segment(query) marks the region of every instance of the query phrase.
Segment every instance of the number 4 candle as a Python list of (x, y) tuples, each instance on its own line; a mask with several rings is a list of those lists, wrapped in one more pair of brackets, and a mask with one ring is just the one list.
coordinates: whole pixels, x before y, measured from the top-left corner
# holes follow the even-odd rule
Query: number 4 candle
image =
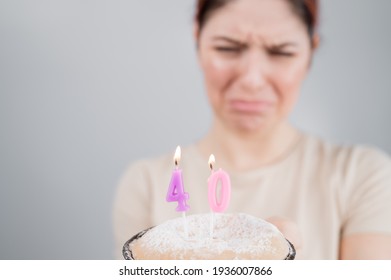
[(189, 194), (183, 190), (184, 188), (182, 176), (182, 170), (178, 167), (181, 154), (181, 150), (179, 146), (178, 146), (175, 153), (174, 158), (175, 169), (173, 170), (171, 179), (167, 193), (166, 201), (171, 202), (178, 202), (178, 207), (177, 205), (176, 211), (181, 212), (184, 220), (184, 226), (186, 238), (188, 235), (187, 224), (186, 219), (185, 212), (191, 208), (187, 205), (187, 201), (189, 198)]

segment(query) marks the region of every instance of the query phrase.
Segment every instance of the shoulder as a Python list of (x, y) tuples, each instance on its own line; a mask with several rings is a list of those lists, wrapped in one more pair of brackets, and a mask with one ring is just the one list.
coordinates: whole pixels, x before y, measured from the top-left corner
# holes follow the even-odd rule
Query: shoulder
[(336, 167), (343, 168), (343, 172), (348, 172), (353, 168), (357, 168), (374, 169), (383, 167), (384, 168), (391, 168), (391, 158), (386, 152), (374, 146), (359, 144), (352, 144), (338, 143), (311, 135), (305, 135), (303, 143), (303, 152), (314, 157), (318, 160), (332, 165)]
[[(344, 207), (353, 207), (353, 205), (364, 205), (364, 201), (368, 201), (369, 205), (379, 204), (383, 204), (382, 199), (391, 199), (391, 160), (389, 155), (384, 151), (376, 147), (368, 145), (352, 144), (338, 144), (312, 136), (307, 136), (305, 142), (308, 147), (302, 149), (306, 151), (309, 164), (313, 172), (313, 176), (324, 183), (324, 187), (335, 192), (341, 201), (340, 205), (345, 205), (341, 209)], [(386, 213), (391, 213), (388, 209)]]

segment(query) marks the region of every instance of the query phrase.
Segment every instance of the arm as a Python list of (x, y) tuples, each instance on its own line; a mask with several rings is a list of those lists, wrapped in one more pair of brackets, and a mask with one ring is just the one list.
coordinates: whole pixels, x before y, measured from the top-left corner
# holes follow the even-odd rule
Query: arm
[(369, 233), (367, 234), (355, 234), (348, 236), (344, 237), (341, 241), (340, 252), (340, 259), (348, 259), (352, 260), (363, 259), (367, 260), (374, 259), (391, 259), (391, 234), (379, 234)]
[(150, 212), (148, 200), (149, 194), (149, 186), (145, 170), (145, 166), (139, 162), (129, 167), (122, 178), (117, 189), (114, 203), (113, 214), (113, 221), (115, 244), (115, 259), (123, 259), (122, 254), (122, 247), (127, 240), (142, 230), (150, 226)]
[(350, 175), (353, 180), (349, 192), (346, 193), (348, 207), (346, 213), (346, 219), (342, 228), (340, 246), (339, 259), (391, 259), (391, 225), (390, 221), (391, 215), (391, 159), (383, 152), (366, 149), (356, 156), (355, 167)]

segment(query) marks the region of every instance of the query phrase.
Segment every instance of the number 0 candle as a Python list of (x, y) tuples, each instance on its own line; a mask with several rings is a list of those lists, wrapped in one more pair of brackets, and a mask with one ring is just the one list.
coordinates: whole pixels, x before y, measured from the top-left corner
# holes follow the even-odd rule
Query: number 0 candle
[[(209, 165), (211, 170), (211, 174), (208, 180), (208, 199), (210, 207), (213, 212), (224, 212), (227, 208), (229, 204), (231, 193), (231, 185), (229, 175), (224, 171), (220, 168), (217, 172), (213, 170), (213, 166), (215, 162), (215, 158), (213, 154), (209, 157)], [(221, 182), (221, 186), (220, 199), (218, 199), (217, 192), (218, 182)]]

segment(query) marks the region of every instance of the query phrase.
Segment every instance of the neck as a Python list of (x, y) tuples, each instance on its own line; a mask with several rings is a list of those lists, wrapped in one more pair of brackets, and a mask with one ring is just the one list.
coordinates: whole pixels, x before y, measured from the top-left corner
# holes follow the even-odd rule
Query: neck
[(216, 157), (218, 166), (223, 166), (227, 169), (236, 172), (245, 171), (264, 166), (277, 161), (285, 155), (299, 139), (299, 132), (287, 123), (283, 123), (271, 130), (259, 132), (240, 132), (227, 128), (215, 121), (209, 133), (198, 144), (198, 148), (206, 159), (213, 153)]

